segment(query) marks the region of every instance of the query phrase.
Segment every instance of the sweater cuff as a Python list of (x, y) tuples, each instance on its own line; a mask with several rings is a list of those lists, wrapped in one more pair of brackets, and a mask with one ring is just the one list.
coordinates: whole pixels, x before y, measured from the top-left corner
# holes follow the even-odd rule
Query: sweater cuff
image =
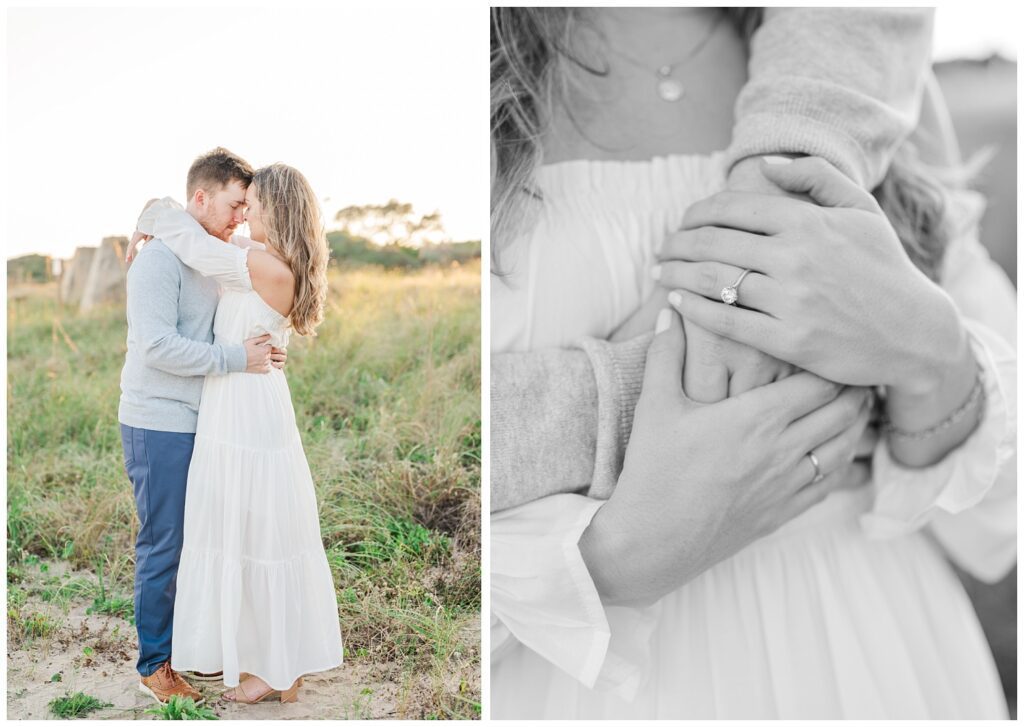
[(594, 470), (588, 496), (603, 499), (610, 497), (622, 469), (625, 450), (631, 432), (634, 412), (642, 388), (647, 352), (654, 334), (645, 334), (625, 342), (616, 343), (590, 338), (583, 339), (580, 344), (590, 360), (597, 386), (598, 396), (598, 427)]
[(226, 369), (227, 373), (238, 372), (244, 372), (247, 368), (247, 356), (245, 348), (241, 343), (236, 345), (224, 346), (225, 356), (227, 365)]
[(825, 123), (794, 113), (763, 112), (753, 114), (739, 119), (734, 128), (733, 141), (726, 153), (726, 169), (730, 170), (738, 162), (748, 157), (782, 153), (804, 154), (824, 158), (863, 188), (869, 180), (875, 182), (880, 170), (872, 168), (857, 139)]

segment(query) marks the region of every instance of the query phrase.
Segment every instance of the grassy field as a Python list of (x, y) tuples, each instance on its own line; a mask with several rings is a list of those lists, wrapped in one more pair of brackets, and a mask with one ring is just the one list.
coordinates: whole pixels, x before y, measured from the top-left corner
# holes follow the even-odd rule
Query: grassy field
[[(403, 275), (370, 268), (332, 273), (329, 311), (316, 339), (292, 339), (287, 374), (301, 434), (316, 484), (324, 544), (335, 580), (346, 662), (341, 671), (364, 676), (368, 684), (332, 712), (344, 716), (391, 716), (401, 718), (477, 718), (480, 710), (480, 496), (480, 268), (476, 263), (461, 267), (431, 268)], [(8, 657), (36, 663), (57, 649), (74, 650), (73, 676), (109, 666), (94, 653), (101, 650), (133, 666), (135, 646), (131, 607), (135, 515), (131, 487), (124, 472), (117, 420), (119, 377), (125, 350), (125, 316), (121, 306), (80, 315), (61, 308), (52, 285), (10, 289), (8, 304)], [(53, 679), (55, 699), (69, 674), (32, 674), (23, 685), (11, 670), (8, 689), (9, 716), (16, 717), (17, 698), (40, 680)], [(105, 618), (101, 636), (89, 644), (83, 613)]]

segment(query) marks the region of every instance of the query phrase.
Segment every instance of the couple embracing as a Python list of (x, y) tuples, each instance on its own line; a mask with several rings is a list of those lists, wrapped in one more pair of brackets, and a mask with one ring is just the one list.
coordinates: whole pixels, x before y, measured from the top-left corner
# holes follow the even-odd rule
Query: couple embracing
[[(126, 255), (133, 262), (127, 277), (127, 353), (121, 380), (119, 417), (126, 471), (133, 486), (140, 526), (136, 543), (135, 612), (139, 643), (140, 690), (163, 703), (176, 695), (202, 702), (202, 694), (177, 673), (190, 670), (193, 679), (225, 682), (225, 700), (251, 704), (269, 698), (294, 701), (303, 676), (342, 664), (342, 646), (333, 581), (322, 544), (313, 482), (301, 442), (283, 369), (290, 334), (313, 335), (324, 314), (328, 252), (317, 200), (306, 179), (296, 170), (280, 163), (256, 170), (226, 149), (218, 148), (197, 158), (188, 172), (186, 208), (167, 198), (147, 204)], [(233, 234), (246, 221), (252, 240)], [(136, 245), (152, 239), (135, 257)]]

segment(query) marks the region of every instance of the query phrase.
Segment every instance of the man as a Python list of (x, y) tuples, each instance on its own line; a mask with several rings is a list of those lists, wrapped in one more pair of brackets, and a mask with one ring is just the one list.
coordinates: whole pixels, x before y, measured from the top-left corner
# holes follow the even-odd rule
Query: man
[[(213, 322), (218, 302), (218, 284), (184, 265), (158, 238), (145, 246), (129, 270), (127, 278), (127, 355), (121, 378), (119, 417), (126, 471), (133, 485), (140, 525), (136, 544), (135, 611), (139, 645), (140, 690), (162, 703), (177, 695), (203, 702), (201, 694), (170, 668), (172, 628), (177, 569), (182, 547), (187, 476), (193, 449), (200, 397), (205, 376), (234, 372), (267, 373), (271, 366), (284, 367), (285, 352), (270, 348), (267, 334), (235, 345), (213, 344)], [(194, 160), (187, 177), (187, 210), (210, 234), (229, 243), (234, 230), (245, 220), (245, 193), (254, 172), (249, 164), (226, 149), (218, 148)]]

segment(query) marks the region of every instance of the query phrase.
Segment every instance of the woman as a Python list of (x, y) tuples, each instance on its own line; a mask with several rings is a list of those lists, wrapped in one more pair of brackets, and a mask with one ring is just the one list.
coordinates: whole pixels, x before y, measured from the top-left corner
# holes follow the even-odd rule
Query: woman
[[(275, 368), (264, 376), (230, 375), (205, 380), (186, 495), (184, 543), (177, 580), (172, 668), (205, 673), (223, 672), (227, 701), (251, 704), (271, 697), (294, 702), (302, 675), (330, 669), (342, 664), (342, 648), (334, 585), (321, 540), (315, 493), (283, 372)], [(208, 235), (198, 222), (169, 198), (149, 205), (139, 220), (137, 233), (160, 238), (183, 262), (220, 281), (222, 291), (214, 327), (215, 340), (234, 341), (269, 333), (271, 345), (284, 348), (292, 331), (312, 336), (324, 313), (328, 252), (315, 194), (300, 172), (281, 163), (257, 170), (245, 195), (246, 217), (255, 244), (242, 248)]]
[[(991, 579), (1005, 567), (1014, 492), (1006, 451), (1012, 444), (1012, 348), (982, 325), (965, 326), (945, 297), (893, 252), (894, 237), (862, 196), (859, 218), (804, 203), (776, 230), (758, 229), (750, 217), (769, 219), (772, 205), (746, 206), (732, 199), (686, 209), (723, 188), (725, 171), (722, 156), (733, 101), (744, 81), (745, 49), (740, 32), (723, 25), (690, 64), (684, 83), (698, 102), (685, 111), (643, 104), (644, 75), (624, 70), (660, 37), (696, 47), (715, 21), (714, 10), (595, 10), (575, 25), (552, 21), (547, 38), (564, 58), (528, 56), (537, 67), (560, 70), (549, 87), (560, 102), (542, 109), (534, 195), (508, 194), (535, 201), (519, 237), (496, 238), (504, 276), (492, 285), (492, 336), (497, 352), (568, 346), (582, 335), (608, 337), (653, 288), (648, 272), (658, 259), (669, 286), (709, 296), (732, 284), (743, 302), (792, 320), (837, 348), (788, 346), (789, 339), (752, 336), (764, 323), (724, 304), (680, 296), (676, 305), (704, 325), (763, 346), (792, 363), (847, 384), (890, 384), (887, 415), (897, 429), (888, 446), (875, 450), (873, 485), (836, 493), (817, 506), (801, 501), (764, 519), (737, 520), (729, 508), (706, 511), (702, 519), (676, 504), (691, 488), (713, 495), (725, 488), (738, 499), (775, 488), (798, 492), (841, 477), (863, 424), (855, 392), (818, 400), (816, 410), (786, 411), (787, 421), (768, 421), (783, 402), (809, 396), (796, 376), (701, 409), (686, 403), (678, 384), (683, 336), (678, 322), (661, 315), (620, 478), (607, 503), (570, 493), (546, 497), (492, 516), (492, 715), (496, 717), (600, 718), (687, 717), (994, 717), (1006, 715), (990, 655), (962, 590), (922, 525), (964, 566)], [(912, 321), (920, 310), (954, 346), (927, 402), (942, 402), (938, 413), (914, 398), (914, 377), (903, 374), (928, 368), (898, 346), (865, 341), (864, 320), (896, 321), (876, 294), (847, 309), (795, 304), (784, 296), (798, 285), (810, 295), (823, 268), (810, 267), (806, 281), (748, 254), (778, 250), (769, 239), (799, 228), (837, 239), (824, 261), (863, 260), (865, 239), (898, 264), (884, 291), (916, 291), (900, 314)], [(973, 246), (959, 238), (947, 251), (945, 272), (973, 276), (951, 281), (958, 306), (983, 317), (993, 301), (976, 304), (978, 294), (1003, 292)], [(851, 190), (796, 163), (770, 175), (775, 182), (835, 207)], [(713, 260), (715, 247), (695, 242), (691, 231), (668, 237), (685, 224), (735, 241), (731, 259)], [(830, 422), (816, 427), (825, 449), (791, 434), (802, 413)], [(703, 530), (737, 530), (731, 551), (701, 550)], [(750, 289), (732, 277), (712, 292), (712, 283), (735, 269), (761, 276)], [(532, 167), (524, 154), (505, 159), (505, 171)], [(856, 344), (839, 349), (840, 332), (858, 329)], [(916, 457), (939, 465), (919, 471), (904, 468)], [(950, 421), (925, 442), (911, 436)], [(764, 405), (788, 381), (792, 395)], [(739, 236), (759, 232), (760, 250)], [(523, 205), (510, 205), (509, 220), (523, 214)], [(810, 326), (806, 311), (827, 313)]]

